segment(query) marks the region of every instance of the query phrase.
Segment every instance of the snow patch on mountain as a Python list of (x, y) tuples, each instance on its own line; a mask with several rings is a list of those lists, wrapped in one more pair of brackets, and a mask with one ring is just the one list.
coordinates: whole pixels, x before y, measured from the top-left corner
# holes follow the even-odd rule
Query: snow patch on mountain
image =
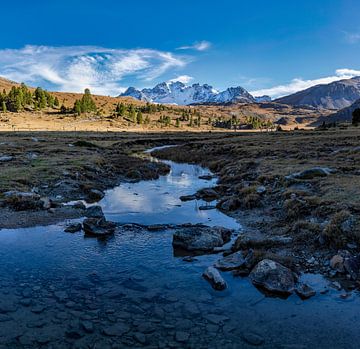
[(188, 86), (179, 81), (162, 82), (153, 88), (146, 88), (139, 90), (133, 87), (130, 87), (123, 93), (119, 96), (129, 96), (143, 101), (166, 104), (173, 104), (184, 105), (208, 103), (228, 103), (237, 102), (252, 103), (256, 101), (251, 94), (241, 87), (232, 87), (220, 92), (215, 89), (211, 86), (207, 84), (200, 85), (198, 83)]

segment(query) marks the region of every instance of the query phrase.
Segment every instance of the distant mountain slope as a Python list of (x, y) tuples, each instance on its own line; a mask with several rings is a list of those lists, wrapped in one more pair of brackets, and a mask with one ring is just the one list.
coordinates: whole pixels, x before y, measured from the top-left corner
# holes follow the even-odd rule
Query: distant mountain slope
[(327, 119), (326, 117), (326, 121), (331, 122), (329, 121), (333, 122), (335, 121), (338, 122), (351, 122), (352, 118), (352, 113), (355, 109), (360, 108), (360, 99), (358, 99), (358, 100), (348, 107), (342, 109), (333, 114), (329, 115)]
[(338, 81), (327, 84), (317, 85), (291, 95), (280, 98), (276, 100), (277, 102), (292, 105), (308, 105), (319, 108), (330, 109), (341, 109), (349, 106), (360, 98), (360, 77), (354, 77), (354, 78)]
[(2, 77), (0, 77), (0, 92), (1, 92), (5, 89), (6, 91), (10, 90), (12, 86), (19, 86), (20, 84), (16, 82), (12, 81)]
[(184, 105), (208, 103), (215, 103), (217, 104), (235, 102), (253, 103), (255, 100), (253, 96), (241, 87), (232, 87), (220, 92), (216, 90), (211, 86), (207, 84), (202, 85), (198, 84), (193, 84), (192, 86), (188, 86), (178, 81), (169, 83), (164, 82), (157, 85), (153, 88), (146, 88), (138, 91), (135, 87), (130, 87), (123, 93), (119, 96), (129, 96), (143, 101), (167, 104), (173, 104)]

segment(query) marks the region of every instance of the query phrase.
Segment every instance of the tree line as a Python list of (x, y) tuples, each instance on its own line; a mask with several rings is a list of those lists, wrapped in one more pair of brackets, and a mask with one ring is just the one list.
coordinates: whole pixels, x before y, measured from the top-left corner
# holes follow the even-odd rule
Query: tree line
[(19, 112), (25, 109), (38, 110), (49, 107), (54, 108), (59, 106), (59, 102), (58, 98), (54, 96), (45, 90), (40, 87), (36, 88), (32, 93), (26, 85), (22, 83), (20, 86), (13, 86), (8, 93), (4, 88), (2, 94), (0, 91), (0, 110), (4, 112)]

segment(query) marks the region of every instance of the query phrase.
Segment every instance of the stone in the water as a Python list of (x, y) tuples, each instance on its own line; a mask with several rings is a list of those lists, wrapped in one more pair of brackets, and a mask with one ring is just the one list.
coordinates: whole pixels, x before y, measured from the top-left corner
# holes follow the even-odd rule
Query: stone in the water
[(91, 203), (99, 201), (104, 198), (105, 194), (105, 193), (100, 190), (96, 189), (90, 189), (87, 196), (87, 201)]
[(116, 224), (115, 223), (106, 221), (104, 218), (88, 218), (84, 220), (83, 225), (83, 229), (86, 235), (89, 236), (99, 237), (106, 236), (114, 234), (116, 228)]
[(264, 259), (258, 263), (250, 273), (250, 278), (253, 284), (266, 290), (272, 293), (283, 295), (290, 295), (294, 291), (295, 285), (295, 279), (292, 271), (279, 263), (269, 259)]
[(214, 178), (214, 176), (209, 174), (207, 175), (201, 175), (197, 178), (204, 180), (210, 180)]
[(244, 340), (246, 342), (251, 345), (258, 346), (262, 345), (264, 342), (264, 338), (257, 334), (251, 332), (247, 332), (243, 334), (242, 337)]
[(104, 214), (102, 209), (101, 206), (91, 206), (86, 209), (85, 216), (89, 218), (100, 218), (104, 217)]
[(203, 276), (211, 285), (215, 290), (219, 290), (219, 291), (223, 290), (227, 288), (227, 285), (225, 281), (221, 276), (217, 269), (214, 269), (216, 268), (210, 266), (210, 267), (207, 268), (203, 274)]
[(181, 248), (190, 251), (211, 251), (215, 247), (223, 246), (227, 242), (229, 241), (232, 233), (232, 230), (221, 227), (212, 227), (202, 226), (192, 226), (180, 229), (174, 233), (172, 245), (176, 248)]
[(301, 299), (305, 300), (315, 296), (316, 292), (315, 290), (308, 285), (304, 283), (301, 283), (297, 285), (295, 290), (297, 294)]
[(199, 206), (198, 209), (201, 210), (211, 210), (216, 209), (216, 206), (212, 205), (202, 205), (204, 206)]
[(82, 227), (81, 223), (75, 223), (68, 225), (65, 229), (64, 231), (70, 233), (74, 233), (79, 231), (83, 228)]
[(196, 195), (183, 195), (185, 196), (180, 196), (180, 200), (186, 202), (184, 201), (189, 201), (196, 200), (197, 196), (196, 198)]
[(219, 195), (218, 194), (213, 188), (205, 188), (200, 190), (196, 193), (196, 197), (202, 199), (206, 201), (212, 201), (218, 198)]
[(241, 250), (237, 252), (233, 253), (217, 261), (214, 266), (219, 269), (225, 271), (227, 271), (237, 269), (242, 267), (245, 265), (246, 261)]

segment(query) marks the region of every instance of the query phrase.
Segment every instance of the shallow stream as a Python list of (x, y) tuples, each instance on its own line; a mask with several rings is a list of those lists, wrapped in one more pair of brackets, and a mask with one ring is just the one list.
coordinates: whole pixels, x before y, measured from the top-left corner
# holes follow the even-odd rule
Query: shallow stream
[[(326, 294), (320, 294), (326, 287), (327, 282), (318, 275), (304, 275), (308, 283), (318, 291), (316, 296), (304, 302), (295, 295), (286, 300), (266, 297), (248, 282), (247, 278), (235, 278), (229, 273), (222, 273), (230, 288), (223, 292), (215, 292), (201, 276), (204, 269), (218, 259), (220, 255), (199, 256), (192, 264), (173, 255), (171, 230), (149, 232), (135, 227), (106, 241), (84, 238), (82, 233), (69, 234), (62, 231), (68, 222), (59, 225), (12, 230), (6, 229), (0, 231), (0, 347), (57, 348), (121, 348), (125, 347), (182, 348), (251, 348), (255, 346), (266, 348), (359, 348), (360, 303), (358, 294), (354, 293), (344, 301), (339, 292), (330, 288)], [(236, 221), (216, 210), (198, 210), (207, 203), (199, 201), (181, 202), (178, 196), (192, 194), (201, 188), (215, 185), (216, 179), (208, 181), (198, 179), (199, 175), (210, 174), (208, 170), (195, 165), (181, 164), (166, 161), (171, 167), (171, 173), (156, 180), (130, 184), (125, 183), (109, 191), (100, 203), (108, 219), (125, 223), (159, 224), (166, 223), (202, 223), (241, 229)]]

